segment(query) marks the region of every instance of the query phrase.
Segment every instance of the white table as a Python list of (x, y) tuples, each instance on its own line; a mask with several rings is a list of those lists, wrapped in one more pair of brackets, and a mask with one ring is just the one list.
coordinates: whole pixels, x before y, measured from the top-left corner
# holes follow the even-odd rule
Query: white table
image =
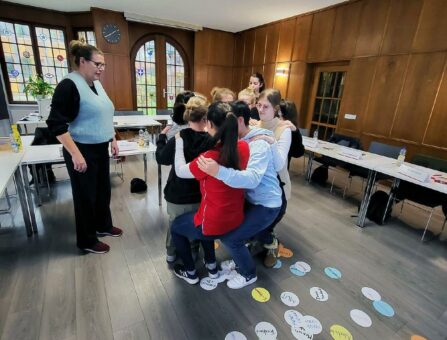
[(3, 195), (6, 189), (8, 184), (13, 176), (14, 176), (17, 186), (17, 191), (23, 215), (26, 229), (28, 236), (32, 235), (32, 217), (30, 216), (28, 208), (27, 209), (28, 204), (25, 192), (23, 185), (22, 176), (20, 165), (21, 161), (24, 156), (24, 152), (16, 153), (9, 151), (0, 151), (0, 195)]
[(113, 116), (113, 123), (115, 128), (140, 128), (156, 126), (161, 126), (161, 123), (157, 122), (152, 116), (142, 115), (131, 115), (127, 116)]
[(41, 117), (38, 113), (31, 113), (16, 122), (17, 126), (23, 126), (25, 130), (25, 134), (28, 135), (28, 126), (36, 126), (36, 127), (40, 125), (45, 127), (47, 126), (46, 121), (46, 119), (42, 119), (42, 115)]
[[(37, 225), (35, 221), (35, 215), (31, 197), (31, 191), (28, 180), (27, 173), (27, 166), (31, 165), (34, 178), (37, 178), (36, 165), (40, 164), (55, 163), (64, 163), (61, 144), (54, 144), (52, 145), (31, 145), (26, 148), (21, 163), (23, 179), (22, 179), (25, 186), (25, 191), (28, 203), (27, 207), (31, 220), (32, 231), (37, 233)], [(156, 152), (156, 148), (152, 143), (146, 147), (138, 147), (138, 149), (124, 151), (120, 152), (118, 156), (122, 156), (143, 155), (144, 165), (144, 173), (145, 181), (147, 181), (147, 154)], [(159, 204), (161, 204), (161, 179), (159, 176), (158, 180), (159, 200)], [(38, 185), (35, 184), (38, 201), (38, 205), (41, 205), (40, 196)]]

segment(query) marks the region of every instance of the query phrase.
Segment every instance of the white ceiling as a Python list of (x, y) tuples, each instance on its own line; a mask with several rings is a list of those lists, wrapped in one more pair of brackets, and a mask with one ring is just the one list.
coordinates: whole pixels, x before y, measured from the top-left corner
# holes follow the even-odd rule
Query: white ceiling
[(123, 12), (136, 13), (150, 17), (177, 21), (230, 32), (237, 32), (277, 20), (319, 9), (335, 4), (343, 2), (348, 0), (226, 0), (220, 1), (212, 0), (87, 0), (65, 1), (61, 0), (10, 0), (12, 2), (61, 11), (89, 11), (91, 6)]

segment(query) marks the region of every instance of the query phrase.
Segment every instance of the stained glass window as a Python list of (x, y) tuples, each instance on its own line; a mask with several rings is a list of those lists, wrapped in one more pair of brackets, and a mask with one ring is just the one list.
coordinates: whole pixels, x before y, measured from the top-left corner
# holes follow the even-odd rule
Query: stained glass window
[(96, 46), (96, 40), (95, 35), (93, 31), (78, 31), (77, 36), (78, 34), (78, 40), (79, 40), (93, 46)]
[(180, 92), (184, 90), (184, 72), (185, 74), (184, 62), (181, 56), (175, 47), (168, 43), (166, 43), (166, 49), (167, 87), (167, 107), (171, 108), (174, 104), (176, 95)]
[(65, 75), (68, 74), (68, 68), (67, 57), (64, 34), (62, 30), (36, 27), (35, 30), (39, 52), (43, 78), (51, 84), (55, 85), (62, 80)]
[(35, 99), (30, 95), (28, 96), (23, 92), (25, 84), (28, 81), (29, 77), (34, 77), (36, 74), (36, 64), (32, 44), (30, 32), (30, 28), (28, 25), (16, 24), (0, 21), (0, 38), (2, 45), (8, 78), (10, 87), (13, 101), (34, 101)]
[(155, 115), (157, 106), (156, 76), (155, 40), (152, 40), (145, 43), (137, 52), (135, 60), (135, 72), (137, 100), (137, 106), (138, 110), (143, 112), (148, 115)]

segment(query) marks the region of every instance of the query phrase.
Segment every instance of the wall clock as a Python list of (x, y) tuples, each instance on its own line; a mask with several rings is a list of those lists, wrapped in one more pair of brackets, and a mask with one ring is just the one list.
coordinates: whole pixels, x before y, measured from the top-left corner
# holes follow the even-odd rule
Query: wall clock
[(104, 38), (108, 43), (112, 44), (116, 44), (120, 42), (121, 37), (121, 33), (118, 25), (109, 23), (108, 24), (104, 24), (102, 28), (102, 34)]

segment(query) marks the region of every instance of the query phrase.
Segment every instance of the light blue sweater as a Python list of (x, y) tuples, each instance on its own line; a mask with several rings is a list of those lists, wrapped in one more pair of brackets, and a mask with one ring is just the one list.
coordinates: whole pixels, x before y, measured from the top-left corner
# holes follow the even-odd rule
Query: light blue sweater
[(282, 202), (281, 197), (282, 193), (274, 166), (274, 162), (273, 151), (270, 145), (264, 140), (248, 141), (253, 137), (257, 135), (272, 135), (272, 131), (258, 128), (252, 128), (248, 134), (241, 139), (249, 142), (250, 154), (249, 161), (246, 170), (236, 170), (219, 166), (219, 170), (216, 178), (222, 181), (229, 186), (235, 188), (242, 188), (246, 189), (245, 194), (246, 198), (250, 203), (264, 206), (270, 208), (275, 208), (280, 207)]
[(69, 124), (68, 130), (74, 141), (87, 144), (97, 144), (110, 141), (114, 137), (115, 133), (113, 124), (114, 106), (99, 81), (94, 81), (95, 88), (98, 94), (95, 94), (82, 76), (77, 72), (71, 72), (66, 77), (74, 82), (79, 93), (80, 97), (80, 104), (78, 116)]

